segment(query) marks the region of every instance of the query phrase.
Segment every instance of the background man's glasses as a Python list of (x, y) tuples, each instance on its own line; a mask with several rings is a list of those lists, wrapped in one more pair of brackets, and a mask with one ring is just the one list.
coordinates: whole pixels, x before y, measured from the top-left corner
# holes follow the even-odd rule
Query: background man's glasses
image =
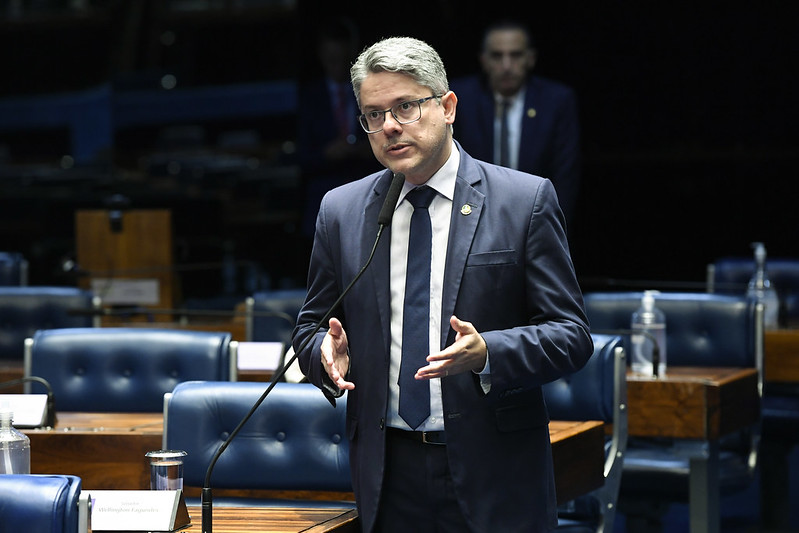
[(358, 117), (361, 125), (367, 134), (377, 133), (382, 130), (385, 119), (385, 113), (390, 112), (396, 121), (400, 124), (404, 125), (418, 121), (421, 117), (421, 104), (434, 98), (439, 98), (443, 95), (434, 95), (427, 97), (410, 101), (402, 102), (386, 110), (375, 110), (362, 114)]

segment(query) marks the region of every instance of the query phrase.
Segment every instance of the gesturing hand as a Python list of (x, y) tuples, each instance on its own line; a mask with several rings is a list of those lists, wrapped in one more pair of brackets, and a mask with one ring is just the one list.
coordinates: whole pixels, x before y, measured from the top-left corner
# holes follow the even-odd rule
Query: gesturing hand
[(487, 347), (483, 338), (470, 322), (462, 321), (453, 315), (450, 319), (450, 324), (456, 333), (455, 342), (438, 353), (431, 354), (427, 357), (428, 365), (419, 369), (415, 375), (415, 379), (429, 379), (446, 377), (461, 372), (482, 370), (485, 366), (487, 354)]
[(321, 357), (322, 363), (333, 383), (341, 389), (352, 390), (356, 387), (353, 383), (345, 380), (349, 367), (348, 343), (346, 334), (340, 321), (336, 318), (329, 319), (329, 328), (322, 342), (321, 349)]

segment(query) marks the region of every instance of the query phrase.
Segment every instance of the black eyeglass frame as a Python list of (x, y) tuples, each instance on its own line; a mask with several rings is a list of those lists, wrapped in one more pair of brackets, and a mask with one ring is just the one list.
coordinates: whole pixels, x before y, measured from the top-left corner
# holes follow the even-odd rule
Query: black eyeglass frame
[[(422, 115), (421, 105), (427, 101), (436, 98), (440, 98), (444, 95), (433, 95), (415, 100), (404, 101), (399, 103), (392, 107), (382, 111), (378, 110), (369, 111), (369, 113), (382, 113), (383, 119), (381, 123), (381, 127), (375, 130), (369, 130), (367, 122), (366, 113), (364, 113), (358, 116), (359, 123), (367, 134), (373, 134), (382, 130), (383, 125), (385, 122), (385, 114), (390, 112), (395, 120), (402, 125), (410, 124), (420, 120)], [(400, 106), (413, 103), (411, 104), (416, 104), (419, 111), (419, 116), (414, 119), (407, 121), (400, 120), (394, 110)]]

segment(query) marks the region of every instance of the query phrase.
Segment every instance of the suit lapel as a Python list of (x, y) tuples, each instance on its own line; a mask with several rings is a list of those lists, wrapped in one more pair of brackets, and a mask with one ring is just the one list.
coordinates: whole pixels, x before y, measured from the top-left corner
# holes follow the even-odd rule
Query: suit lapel
[[(378, 315), (381, 323), (380, 332), (389, 332), (391, 316), (390, 309), (390, 253), (391, 225), (384, 229), (376, 249), (374, 258), (365, 275), (370, 281), (374, 288), (373, 293), (376, 297)], [(375, 193), (365, 207), (364, 214), (364, 221), (376, 221), (383, 203), (392, 176), (389, 171), (378, 181), (374, 189)], [(372, 248), (376, 234), (367, 230), (362, 233), (362, 248), (365, 253), (363, 260), (365, 262)], [(389, 354), (390, 344), (390, 336), (384, 336), (385, 353)], [(373, 227), (371, 223), (366, 223), (364, 227), (369, 228)]]
[(461, 149), (461, 163), (454, 193), (451, 223), (443, 285), (441, 347), (446, 346), (450, 330), (449, 319), (453, 315), (457, 301), (458, 293), (472, 242), (477, 229), (483, 206), (485, 196), (472, 186), (480, 180), (469, 157)]
[[(538, 140), (541, 136), (540, 132), (542, 123), (538, 113), (537, 105), (540, 105), (540, 97), (538, 85), (531, 78), (526, 89), (522, 121), (518, 167), (521, 169), (528, 169), (533, 166), (535, 159), (534, 154), (538, 151), (529, 148), (537, 146)], [(536, 110), (535, 115), (531, 117), (529, 113), (532, 108)]]

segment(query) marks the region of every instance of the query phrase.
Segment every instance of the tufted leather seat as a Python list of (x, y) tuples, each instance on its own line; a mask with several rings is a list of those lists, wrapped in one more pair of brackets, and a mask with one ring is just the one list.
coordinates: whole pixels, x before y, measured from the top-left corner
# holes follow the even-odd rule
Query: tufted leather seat
[[(787, 517), (790, 504), (786, 487), (789, 483), (789, 452), (799, 441), (799, 385), (792, 383), (767, 383), (764, 387), (762, 410), (762, 460), (761, 481), (762, 487), (761, 508), (766, 526), (776, 529), (787, 526)], [(799, 318), (799, 258), (768, 258), (766, 264), (766, 270), (780, 300), (780, 323), (784, 325), (796, 322)], [(752, 258), (736, 257), (723, 257), (708, 266), (708, 291), (729, 294), (745, 294), (748, 283), (755, 271), (755, 263)]]
[[(235, 347), (229, 332), (210, 332), (149, 328), (68, 328), (39, 331), (26, 342), (25, 375), (42, 377), (50, 383), (54, 391), (56, 408), (61, 411), (106, 412), (160, 412), (163, 408), (163, 395), (173, 389), (179, 382), (200, 379), (227, 380), (235, 377), (235, 355), (230, 354)], [(28, 384), (30, 389), (38, 384)]]
[(558, 420), (600, 420), (612, 426), (613, 431), (606, 444), (605, 485), (588, 496), (568, 503), (559, 507), (559, 523), (556, 531), (563, 533), (592, 532), (613, 532), (623, 461), (627, 445), (626, 375), (626, 357), (623, 347), (623, 337), (593, 334), (594, 350), (593, 355), (581, 370), (544, 385), (543, 390), (550, 418)]
[(81, 478), (69, 475), (48, 475), (11, 474), (0, 476), (0, 531), (11, 532), (82, 533), (86, 531), (86, 522), (79, 518), (79, 499), (81, 492)]
[(71, 287), (0, 287), (0, 359), (22, 361), (24, 353), (24, 341), (40, 329), (75, 327), (92, 327), (96, 323), (91, 311), (99, 305), (99, 300), (89, 291)]
[[(346, 396), (339, 399), (335, 409), (312, 384), (278, 383), (215, 464), (210, 488), (282, 491), (352, 491), (349, 467), (349, 446), (345, 431)], [(165, 410), (165, 448), (187, 450), (184, 466), (184, 487), (203, 487), (209, 462), (219, 447), (249, 411), (266, 388), (263, 383), (243, 382), (186, 382), (178, 385), (167, 399)], [(286, 504), (286, 500), (262, 499), (258, 500), (226, 499), (214, 496), (214, 504)], [(335, 502), (292, 500), (290, 505), (318, 506), (324, 504), (352, 507), (354, 502)]]
[[(700, 293), (661, 293), (656, 298), (656, 305), (666, 314), (667, 366), (729, 366), (762, 368), (762, 313), (758, 312), (754, 303), (741, 296)], [(632, 515), (639, 508), (660, 507), (659, 512), (671, 501), (687, 502), (689, 459), (676, 448), (677, 444), (669, 439), (644, 439), (631, 437), (628, 441), (621, 484), (620, 501)], [(759, 428), (753, 428), (749, 431), (724, 438), (720, 444), (720, 490), (723, 495), (743, 489), (752, 481)], [(642, 292), (595, 292), (585, 294), (586, 311), (593, 331), (629, 330), (632, 313), (640, 306)]]
[[(780, 312), (781, 322), (799, 319), (799, 259), (785, 258), (769, 258), (766, 262), (766, 270), (769, 278), (776, 290), (780, 301)], [(708, 286), (708, 292), (724, 294), (745, 294), (749, 282), (755, 271), (755, 263), (752, 258), (734, 257), (726, 257), (718, 259), (708, 266), (707, 276)]]
[(247, 339), (253, 341), (281, 341), (287, 346), (291, 343), (291, 336), (297, 317), (306, 297), (306, 288), (256, 292), (246, 300), (247, 316)]
[(26, 286), (28, 278), (28, 262), (21, 253), (15, 252), (0, 252), (0, 286)]

